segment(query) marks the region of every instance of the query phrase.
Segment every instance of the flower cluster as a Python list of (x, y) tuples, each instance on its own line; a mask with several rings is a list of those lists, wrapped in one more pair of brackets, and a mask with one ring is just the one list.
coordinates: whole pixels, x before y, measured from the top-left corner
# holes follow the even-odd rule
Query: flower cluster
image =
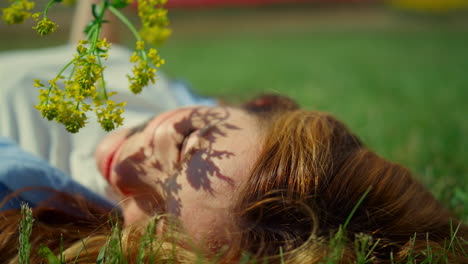
[(152, 27), (156, 25), (163, 26), (168, 26), (167, 10), (161, 7), (167, 3), (167, 0), (138, 0), (138, 14), (144, 26)]
[(116, 103), (110, 100), (106, 100), (106, 107), (96, 107), (95, 110), (96, 116), (97, 114), (98, 121), (101, 125), (102, 128), (106, 131), (110, 131), (123, 124), (123, 119), (122, 115), (124, 111), (125, 102), (120, 103)]
[(166, 27), (161, 27), (155, 26), (157, 27), (142, 27), (140, 30), (140, 34), (145, 41), (154, 45), (159, 46), (163, 44), (170, 36), (172, 34), (172, 30)]
[(49, 86), (46, 90), (41, 87), (46, 87), (39, 80), (35, 80), (35, 87), (41, 88), (39, 97), (40, 103), (36, 107), (42, 114), (42, 116), (50, 121), (55, 120), (60, 123), (64, 124), (67, 131), (74, 133), (78, 132), (80, 128), (84, 127), (86, 120), (86, 115), (80, 106), (79, 102), (74, 102), (71, 100), (66, 100), (67, 93), (61, 90), (57, 85), (57, 80), (65, 78), (61, 76), (49, 81)]
[(156, 49), (151, 48), (147, 54), (146, 52), (143, 41), (137, 41), (136, 46), (136, 50), (130, 58), (131, 62), (136, 64), (133, 68), (133, 76), (127, 75), (130, 83), (130, 89), (133, 93), (137, 94), (141, 92), (143, 87), (147, 86), (150, 82), (154, 84), (157, 70), (161, 65), (165, 63), (164, 59), (161, 59)]
[(109, 131), (121, 125), (123, 121), (122, 113), (125, 103), (116, 103), (108, 99), (115, 93), (107, 93), (105, 89), (105, 85), (102, 74), (105, 67), (102, 66), (101, 59), (106, 59), (108, 55), (108, 51), (110, 46), (105, 39), (99, 39), (94, 43), (88, 43), (88, 41), (80, 41), (77, 47), (77, 53), (72, 61), (60, 72), (63, 72), (69, 65), (73, 65), (72, 73), (68, 79), (63, 81), (64, 85), (64, 89), (60, 89), (56, 82), (65, 78), (60, 74), (54, 79), (49, 81), (49, 87), (44, 89), (45, 85), (36, 79), (35, 86), (41, 88), (39, 98), (39, 104), (35, 107), (41, 112), (43, 116), (49, 120), (54, 120), (65, 125), (65, 127), (69, 132), (74, 133), (78, 132), (86, 124), (87, 120), (86, 112), (90, 111), (94, 111), (98, 117), (98, 121), (104, 130)]
[(30, 10), (34, 9), (35, 3), (31, 2), (27, 0), (15, 0), (9, 7), (5, 8), (2, 9), (3, 14), (2, 16), (2, 20), (7, 24), (18, 24), (22, 23), (28, 18), (32, 15), (31, 14)]
[(55, 32), (58, 26), (57, 24), (50, 20), (46, 17), (45, 16), (42, 20), (38, 21), (37, 26), (32, 28), (36, 30), (38, 34), (42, 36), (47, 35), (51, 33)]
[(88, 43), (88, 41), (80, 41), (77, 47), (77, 53), (74, 60), (75, 72), (73, 78), (74, 83), (76, 83), (81, 91), (85, 92), (89, 92), (90, 88), (95, 86), (96, 82), (102, 78), (102, 73), (104, 68), (99, 62), (99, 58), (103, 58), (106, 59), (108, 53), (109, 45), (105, 39), (101, 40), (98, 40), (96, 44), (97, 50), (96, 48), (97, 54), (91, 52), (86, 46)]
[(140, 33), (141, 37), (148, 43), (155, 45), (159, 45), (163, 43), (171, 34), (171, 30), (167, 27), (169, 24), (167, 13), (167, 9), (164, 8), (164, 6), (167, 2), (167, 0), (138, 0), (138, 14), (141, 20), (142, 27)]
[[(102, 0), (101, 4), (92, 6), (93, 19), (84, 30), (87, 36), (87, 41), (80, 41), (76, 49), (77, 51), (72, 60), (61, 69), (54, 79), (50, 80), (47, 86), (36, 79), (34, 85), (40, 89), (39, 96), (39, 103), (35, 106), (41, 113), (43, 117), (64, 124), (66, 129), (72, 133), (78, 132), (87, 122), (86, 112), (94, 111), (103, 130), (109, 131), (114, 129), (122, 124), (125, 103), (117, 103), (109, 98), (116, 93), (107, 93), (103, 73), (106, 67), (101, 63), (108, 58), (109, 45), (105, 39), (100, 39), (102, 24), (107, 22), (103, 17), (108, 10), (113, 13), (129, 28), (137, 40), (136, 50), (129, 60), (134, 64), (131, 76), (127, 74), (130, 84), (130, 90), (135, 93), (140, 93), (145, 86), (155, 82), (157, 69), (166, 62), (160, 57), (156, 49), (146, 49), (144, 39), (149, 44), (161, 44), (171, 35), (171, 30), (167, 28), (169, 22), (165, 5), (168, 0), (137, 0), (139, 5), (138, 13), (142, 22), (140, 33), (125, 16), (119, 10), (132, 3), (135, 0)], [(20, 23), (31, 16), (38, 22), (34, 28), (40, 36), (56, 32), (58, 25), (49, 19), (47, 15), (49, 9), (56, 3), (71, 3), (76, 0), (49, 0), (42, 12), (31, 14), (30, 10), (34, 9), (34, 3), (29, 0), (8, 0), (13, 2), (9, 8), (3, 8), (2, 19), (9, 24)]]

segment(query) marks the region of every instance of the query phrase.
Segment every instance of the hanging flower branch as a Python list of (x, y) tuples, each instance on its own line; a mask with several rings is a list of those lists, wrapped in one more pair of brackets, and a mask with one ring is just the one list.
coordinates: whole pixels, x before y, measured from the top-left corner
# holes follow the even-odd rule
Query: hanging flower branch
[[(69, 132), (76, 133), (87, 124), (87, 112), (94, 112), (102, 128), (106, 131), (110, 131), (123, 124), (124, 102), (117, 103), (110, 98), (117, 93), (107, 91), (104, 77), (105, 67), (102, 62), (107, 60), (110, 46), (106, 39), (100, 37), (103, 24), (108, 22), (104, 20), (105, 12), (111, 12), (125, 25), (129, 28), (136, 40), (135, 51), (129, 60), (134, 64), (131, 74), (127, 75), (129, 82), (129, 89), (136, 94), (141, 92), (143, 88), (151, 83), (155, 83), (157, 69), (165, 63), (155, 48), (147, 48), (148, 45), (158, 45), (165, 41), (171, 34), (167, 12), (164, 6), (168, 0), (138, 0), (138, 15), (141, 21), (141, 28), (139, 32), (120, 10), (131, 4), (133, 0), (104, 0), (98, 5), (92, 4), (92, 12), (93, 20), (85, 27), (86, 39), (79, 41), (73, 59), (66, 64), (48, 84), (44, 84), (35, 79), (34, 86), (39, 88), (39, 102), (35, 107), (41, 112), (43, 117), (63, 124)], [(37, 21), (37, 25), (33, 28), (42, 36), (55, 32), (58, 25), (49, 19), (48, 12), (53, 5), (62, 2), (62, 0), (50, 0), (42, 12), (32, 14), (35, 3), (27, 0), (14, 0), (10, 6), (3, 9), (2, 20), (8, 24), (19, 24), (31, 17)]]

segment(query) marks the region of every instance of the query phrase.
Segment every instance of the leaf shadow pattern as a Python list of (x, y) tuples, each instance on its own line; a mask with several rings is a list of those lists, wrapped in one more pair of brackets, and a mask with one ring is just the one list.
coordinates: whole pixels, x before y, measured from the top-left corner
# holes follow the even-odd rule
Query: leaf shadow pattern
[[(147, 170), (143, 164), (147, 159), (143, 146), (134, 153), (130, 155), (120, 162), (117, 166), (119, 173), (122, 174), (132, 175), (137, 178), (141, 176), (138, 175), (147, 175)], [(147, 214), (150, 215), (156, 212), (164, 209), (164, 203), (161, 195), (150, 190), (146, 190), (141, 193), (141, 189), (134, 189), (126, 185), (127, 189), (128, 187), (127, 192), (134, 192), (138, 190), (138, 193), (133, 193), (134, 196), (138, 196), (140, 198), (135, 200), (139, 208)], [(164, 168), (163, 169), (161, 162), (154, 160), (150, 162), (151, 167), (162, 172)], [(138, 182), (140, 180), (134, 179)]]
[[(184, 138), (193, 133), (199, 138), (199, 143), (186, 150), (183, 160), (174, 161), (172, 167), (164, 165), (158, 160), (148, 159), (143, 147), (125, 159), (118, 165), (120, 168), (119, 173), (134, 175), (147, 175), (147, 170), (141, 165), (150, 163), (150, 167), (166, 175), (166, 177), (154, 179), (153, 186), (159, 186), (158, 191), (162, 193), (151, 194), (150, 189), (148, 192), (137, 194), (146, 199), (138, 199), (139, 207), (150, 213), (152, 205), (160, 207), (165, 202), (166, 209), (170, 208), (170, 212), (176, 216), (180, 216), (182, 206), (179, 194), (182, 187), (178, 181), (178, 177), (185, 175), (190, 186), (197, 190), (201, 190), (209, 193), (213, 195), (214, 191), (212, 184), (213, 176), (230, 184), (234, 184), (233, 180), (229, 177), (223, 174), (216, 161), (231, 158), (236, 154), (227, 150), (223, 150), (215, 149), (215, 144), (220, 138), (227, 137), (230, 130), (241, 130), (238, 126), (227, 122), (231, 114), (227, 108), (192, 108), (189, 114), (173, 125), (174, 130), (179, 138)], [(143, 131), (150, 122), (147, 122), (132, 129), (127, 137)], [(181, 150), (184, 140), (175, 140), (176, 148)], [(162, 202), (162, 196), (167, 200)]]
[[(179, 167), (179, 173), (160, 182), (165, 192), (164, 194), (171, 209), (173, 214), (180, 215), (181, 204), (178, 195), (181, 187), (177, 182), (177, 175), (186, 175), (188, 183), (196, 190), (202, 190), (214, 195), (214, 190), (212, 186), (212, 177), (216, 177), (232, 185), (234, 183), (231, 178), (223, 174), (215, 160), (228, 159), (236, 155), (228, 150), (220, 150), (214, 149), (214, 144), (222, 137), (227, 137), (227, 130), (241, 130), (238, 126), (226, 122), (230, 116), (228, 108), (206, 109), (194, 108), (189, 115), (178, 122), (174, 124), (175, 131), (184, 137), (197, 129), (197, 135), (203, 143), (188, 150), (184, 159), (180, 164), (174, 164), (174, 167)], [(181, 149), (180, 142), (177, 147)]]

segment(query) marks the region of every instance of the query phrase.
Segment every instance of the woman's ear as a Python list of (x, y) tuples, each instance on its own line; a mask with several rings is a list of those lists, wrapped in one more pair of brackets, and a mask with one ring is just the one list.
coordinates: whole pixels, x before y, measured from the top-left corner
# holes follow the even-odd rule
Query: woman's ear
[(295, 110), (299, 108), (298, 104), (295, 101), (288, 97), (274, 94), (266, 94), (257, 97), (241, 106), (248, 111), (256, 113), (270, 112), (283, 111), (288, 111)]

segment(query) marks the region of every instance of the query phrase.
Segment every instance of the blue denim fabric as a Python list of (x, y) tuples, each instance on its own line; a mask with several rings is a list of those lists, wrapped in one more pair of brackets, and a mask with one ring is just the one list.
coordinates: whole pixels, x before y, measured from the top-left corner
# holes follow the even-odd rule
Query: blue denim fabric
[[(109, 208), (116, 207), (112, 203), (92, 192), (83, 186), (73, 180), (67, 175), (58, 169), (51, 166), (48, 162), (25, 151), (19, 148), (15, 142), (4, 137), (0, 137), (0, 201), (3, 201), (6, 196), (18, 190), (28, 187), (47, 187), (55, 190), (72, 194), (80, 194), (90, 201)], [(42, 201), (51, 197), (52, 193), (39, 188), (22, 192), (17, 196), (7, 201), (0, 210), (0, 211), (18, 208), (23, 201), (33, 207)]]

